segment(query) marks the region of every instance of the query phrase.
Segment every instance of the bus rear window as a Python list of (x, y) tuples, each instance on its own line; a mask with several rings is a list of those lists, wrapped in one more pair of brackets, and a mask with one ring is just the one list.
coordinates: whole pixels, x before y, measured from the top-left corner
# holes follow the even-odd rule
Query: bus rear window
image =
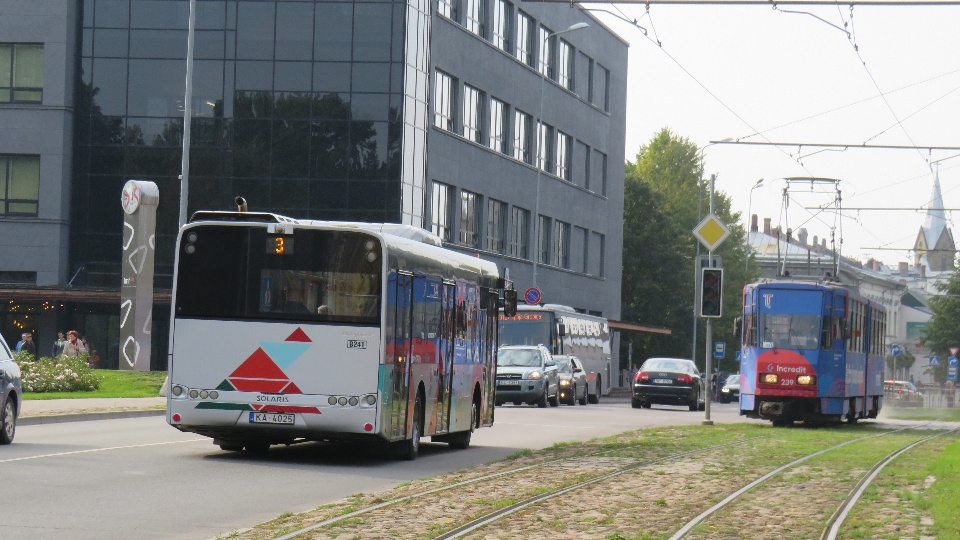
[(297, 246), (295, 251), (272, 252), (264, 249), (265, 245), (277, 245), (276, 236), (268, 236), (264, 227), (212, 225), (193, 227), (182, 236), (177, 270), (176, 317), (239, 319), (265, 319), (372, 324), (380, 322), (382, 248), (378, 239), (366, 233), (355, 231), (334, 231), (300, 228), (284, 238), (284, 247)]

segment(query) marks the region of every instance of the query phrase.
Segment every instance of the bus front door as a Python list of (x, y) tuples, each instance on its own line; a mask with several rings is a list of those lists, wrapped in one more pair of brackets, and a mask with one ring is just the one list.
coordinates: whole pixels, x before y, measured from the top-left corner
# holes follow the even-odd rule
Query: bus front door
[(395, 303), (389, 309), (394, 310), (392, 315), (394, 320), (391, 337), (393, 349), (392, 357), (393, 367), (392, 381), (390, 393), (390, 438), (406, 438), (409, 412), (408, 408), (410, 373), (410, 360), (412, 329), (413, 275), (408, 273), (397, 272), (395, 283), (390, 284), (395, 287), (394, 292)]

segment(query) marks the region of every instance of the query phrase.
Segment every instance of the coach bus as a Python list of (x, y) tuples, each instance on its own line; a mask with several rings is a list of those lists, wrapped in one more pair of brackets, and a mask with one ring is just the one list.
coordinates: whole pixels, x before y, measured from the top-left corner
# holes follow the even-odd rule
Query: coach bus
[(837, 283), (820, 281), (803, 281), (782, 279), (765, 281), (745, 286), (743, 295), (740, 405), (740, 415), (770, 420), (775, 426), (788, 425), (795, 421), (818, 423), (846, 421), (853, 424), (859, 419), (876, 418), (882, 405), (886, 323), (886, 312), (884, 307)]
[(579, 313), (569, 306), (546, 304), (542, 305), (518, 305), (516, 315), (499, 313), (499, 345), (544, 345), (554, 354), (574, 355), (580, 359), (587, 374), (588, 386), (588, 402), (598, 403), (601, 396), (609, 392), (613, 370), (611, 358), (611, 338), (607, 318)]
[(493, 424), (498, 298), (505, 285), (494, 263), (444, 249), (435, 234), (402, 225), (297, 220), (274, 214), (243, 212), (198, 212), (179, 232), (175, 265), (169, 365), (168, 423), (180, 430), (208, 436), (225, 451), (264, 451), (271, 445), (308, 441), (356, 439), (391, 447), (399, 458), (416, 459), (422, 435), (455, 448), (467, 448), (474, 429)]

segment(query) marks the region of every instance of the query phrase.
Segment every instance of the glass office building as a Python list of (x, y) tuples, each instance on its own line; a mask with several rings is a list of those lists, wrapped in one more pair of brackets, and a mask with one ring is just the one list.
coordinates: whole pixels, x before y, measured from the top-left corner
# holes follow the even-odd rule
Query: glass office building
[[(299, 218), (407, 223), (437, 232), (448, 246), (500, 262), (521, 289), (535, 283), (551, 301), (615, 318), (619, 312), (627, 44), (588, 14), (565, 5), (485, 0), (309, 1), (196, 0), (195, 29), (188, 210), (231, 210), (236, 196), (244, 196), (251, 209)], [(10, 0), (0, 0), (5, 16), (1, 27), (0, 48), (0, 124), (23, 129), (0, 131), (0, 162), (7, 184), (0, 219), (1, 248), (30, 256), (0, 263), (0, 297), (9, 296), (19, 308), (29, 307), (42, 345), (58, 330), (78, 326), (104, 354), (104, 367), (114, 367), (123, 221), (119, 195), (127, 179), (148, 180), (158, 184), (153, 369), (164, 369), (174, 243), (178, 227), (189, 6), (188, 0), (39, 0), (29, 6)], [(25, 312), (0, 312), (0, 330), (11, 336)], [(571, 24), (586, 21), (590, 28), (564, 33)]]

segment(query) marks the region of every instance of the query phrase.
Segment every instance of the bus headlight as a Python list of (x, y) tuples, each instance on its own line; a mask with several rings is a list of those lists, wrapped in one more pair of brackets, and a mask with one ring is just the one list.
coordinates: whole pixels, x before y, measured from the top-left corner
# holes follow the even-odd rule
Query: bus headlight
[(178, 385), (174, 385), (171, 391), (174, 396), (179, 396), (183, 394), (184, 390), (184, 388)]
[(366, 396), (365, 401), (367, 405), (371, 405), (371, 406), (376, 404), (377, 398), (376, 396), (371, 394), (371, 395)]
[(796, 378), (798, 385), (816, 385), (816, 377), (812, 375), (801, 375)]
[(766, 384), (777, 384), (779, 381), (779, 376), (776, 374), (765, 373), (760, 375), (760, 382)]

